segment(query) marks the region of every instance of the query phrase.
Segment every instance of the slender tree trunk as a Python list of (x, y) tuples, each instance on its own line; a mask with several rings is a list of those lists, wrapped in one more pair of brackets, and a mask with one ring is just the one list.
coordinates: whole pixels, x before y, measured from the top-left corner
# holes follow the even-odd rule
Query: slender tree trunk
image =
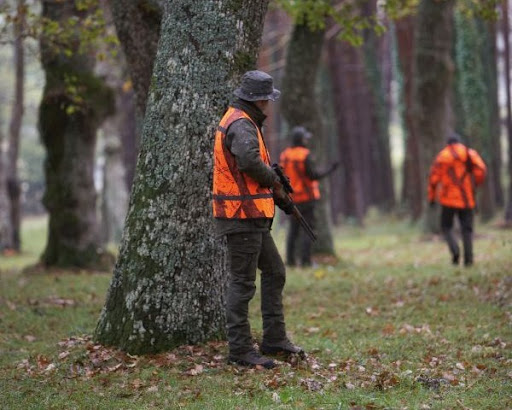
[(482, 58), (484, 82), (487, 86), (487, 102), (486, 106), (489, 112), (489, 122), (488, 135), (490, 156), (491, 158), (489, 165), (492, 171), (491, 175), (494, 194), (493, 202), (498, 207), (504, 206), (504, 197), (501, 174), (502, 170), (501, 126), (500, 121), (500, 110), (498, 98), (498, 74), (497, 69), (496, 26), (495, 22), (479, 19), (477, 22), (477, 29), (482, 35), (482, 46), (480, 49)]
[(223, 246), (214, 236), (211, 208), (212, 161), (212, 143), (215, 128), (243, 72), (254, 68), (268, 2), (221, 0), (166, 0), (161, 35), (144, 122), (140, 155), (119, 257), (105, 305), (95, 332), (95, 338), (101, 343), (118, 346), (124, 350), (137, 354), (167, 350), (184, 343), (198, 343), (223, 336), (225, 323), (224, 294), (227, 276)]
[[(321, 58), (322, 47), (324, 39), (324, 30), (313, 31), (305, 24), (295, 24), (288, 48), (282, 87), (282, 95), (281, 110), (290, 128), (300, 125), (305, 127), (313, 133), (313, 140), (311, 147), (316, 159), (317, 166), (326, 168), (326, 157), (325, 134), (317, 99), (315, 86)], [(327, 189), (328, 185), (321, 180), (321, 197), (315, 210), (316, 222), (316, 229), (318, 238), (313, 247), (313, 253), (334, 255), (334, 250), (328, 208), (329, 203)]]
[(3, 148), (5, 137), (2, 131), (2, 117), (0, 113), (0, 252), (8, 251), (12, 249), (12, 232), (9, 211), (9, 200), (7, 190), (7, 182), (5, 168), (6, 157)]
[(334, 104), (336, 108), (336, 119), (339, 136), (339, 157), (343, 174), (344, 186), (339, 188), (344, 192), (343, 213), (348, 217), (354, 219), (357, 224), (362, 224), (367, 207), (366, 196), (367, 192), (363, 178), (365, 172), (364, 167), (369, 164), (361, 159), (361, 132), (362, 117), (366, 113), (361, 113), (359, 104), (360, 96), (361, 77), (363, 72), (362, 50), (331, 37), (328, 41), (328, 53), (329, 69), (333, 85)]
[[(49, 213), (49, 226), (47, 244), (41, 259), (46, 266), (81, 267), (98, 267), (101, 261), (101, 255), (96, 218), (96, 195), (93, 178), (96, 132), (103, 119), (113, 111), (113, 94), (93, 72), (95, 62), (90, 49), (87, 54), (76, 52), (69, 56), (62, 53), (63, 47), (55, 47), (50, 38), (44, 36), (41, 41), (41, 57), (46, 80), (39, 111), (39, 127), (42, 141), (46, 149), (47, 155), (45, 162), (46, 190), (42, 201)], [(42, 4), (42, 16), (59, 24), (71, 18), (82, 21), (91, 10), (79, 12), (74, 2), (59, 2), (44, 0)], [(80, 44), (80, 38), (75, 35), (70, 46), (78, 51)], [(70, 93), (70, 89), (76, 90), (76, 94)]]
[[(285, 69), (286, 51), (290, 36), (293, 26), (290, 18), (285, 11), (277, 8), (271, 8), (266, 14), (262, 40), (261, 50), (259, 54), (257, 68), (269, 74), (273, 77), (275, 87), (281, 90), (282, 79)], [(284, 138), (283, 125), (281, 114), (281, 99), (270, 106), (267, 112), (267, 118), (265, 121), (265, 140), (269, 149), (274, 162), (278, 162), (280, 152), (285, 148), (286, 142)]]
[(403, 177), (401, 198), (406, 207), (410, 210), (410, 215), (413, 220), (417, 220), (421, 217), (423, 206), (423, 193), (421, 190), (423, 174), (422, 162), (420, 157), (421, 153), (418, 134), (415, 125), (413, 110), (414, 104), (413, 100), (415, 67), (415, 16), (408, 16), (400, 19), (396, 23), (396, 34), (398, 63), (402, 81), (400, 99), (402, 107), (402, 119), (404, 127), (405, 149), (405, 153), (403, 167)]
[[(419, 143), (422, 149), (420, 153), (421, 173), (421, 185), (415, 188), (420, 190), (421, 200), (423, 204), (426, 192), (427, 176), (426, 172), (438, 151), (443, 147), (450, 128), (451, 114), (451, 97), (453, 66), (454, 66), (451, 55), (453, 30), (453, 16), (454, 0), (437, 1), (433, 0), (421, 0), (419, 5), (415, 38), (415, 72), (413, 88), (413, 115)], [(428, 208), (425, 221), (427, 230), (432, 232), (438, 230), (438, 216)]]
[[(383, 59), (390, 52), (389, 47), (384, 51), (385, 36), (378, 37), (374, 29), (366, 29), (364, 35), (364, 41), (363, 48), (366, 76), (365, 80), (367, 92), (367, 98), (364, 102), (370, 118), (367, 122), (369, 126), (369, 182), (369, 201), (372, 205), (376, 205), (381, 211), (389, 212), (395, 206), (394, 182), (391, 161), (389, 127), (389, 106), (387, 97)], [(362, 14), (369, 19), (377, 13), (377, 0), (373, 0), (362, 4)]]
[(25, 68), (24, 55), (23, 34), (25, 18), (24, 0), (17, 0), (17, 18), (13, 25), (14, 29), (14, 43), (15, 91), (12, 109), (11, 120), (9, 128), (9, 133), (7, 159), (7, 185), (10, 204), (10, 213), (12, 240), (12, 248), (16, 251), (20, 251), (21, 246), (20, 242), (21, 208), (20, 204), (21, 188), (18, 173), (18, 163), (20, 139), (20, 133), (24, 110), (24, 86)]
[(117, 94), (117, 107), (119, 120), (118, 125), (118, 130), (121, 142), (121, 156), (124, 166), (124, 179), (127, 193), (131, 191), (135, 174), (136, 165), (139, 148), (139, 139), (137, 133), (137, 127), (135, 101), (135, 95), (130, 83), (125, 82)]
[(506, 128), (508, 143), (508, 177), (509, 181), (508, 196), (505, 212), (505, 222), (512, 226), (512, 112), (511, 83), (511, 76), (510, 72), (511, 68), (510, 59), (510, 34), (509, 13), (508, 0), (504, 0), (502, 3), (502, 31), (505, 49), (504, 53), (506, 102)]

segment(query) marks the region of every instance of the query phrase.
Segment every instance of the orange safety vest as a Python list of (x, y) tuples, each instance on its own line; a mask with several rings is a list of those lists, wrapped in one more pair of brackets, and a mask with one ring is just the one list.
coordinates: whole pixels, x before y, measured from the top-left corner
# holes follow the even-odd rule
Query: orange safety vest
[[(484, 182), (486, 171), (486, 166), (479, 154), (475, 150), (467, 148), (464, 144), (459, 143), (447, 145), (437, 156), (431, 167), (429, 179), (428, 194), (429, 201), (433, 201), (437, 199), (440, 204), (444, 206), (462, 209), (473, 209), (475, 206), (475, 195), (474, 188)], [(472, 171), (468, 173), (468, 155), (470, 159)]]
[(275, 213), (273, 195), (269, 188), (261, 187), (258, 182), (239, 170), (234, 155), (226, 148), (225, 140), (227, 129), (234, 122), (243, 118), (249, 120), (257, 130), (261, 160), (266, 164), (270, 166), (270, 157), (259, 129), (249, 116), (242, 110), (230, 107), (219, 123), (215, 136), (214, 153), (213, 188), (213, 214), (215, 218), (239, 219), (262, 218), (273, 218)]
[(318, 200), (320, 197), (320, 193), (318, 181), (310, 179), (306, 174), (305, 160), (311, 151), (305, 147), (297, 146), (295, 147), (289, 147), (282, 152), (280, 158), (280, 164), (283, 169), (285, 174), (289, 177), (291, 185), (294, 191), (291, 195), (292, 200), (296, 203), (302, 203), (314, 200)]

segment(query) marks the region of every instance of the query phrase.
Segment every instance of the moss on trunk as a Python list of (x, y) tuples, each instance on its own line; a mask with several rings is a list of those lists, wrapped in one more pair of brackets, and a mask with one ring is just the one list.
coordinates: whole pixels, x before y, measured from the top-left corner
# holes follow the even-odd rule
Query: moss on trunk
[[(49, 213), (49, 230), (46, 248), (41, 258), (44, 265), (67, 267), (102, 267), (103, 260), (96, 228), (96, 195), (93, 177), (96, 131), (103, 118), (111, 112), (114, 102), (111, 90), (104, 85), (103, 81), (93, 75), (94, 57), (76, 52), (71, 55), (66, 55), (61, 48), (55, 47), (49, 37), (43, 37), (41, 43), (41, 53), (46, 82), (39, 110), (39, 126), (41, 138), (47, 152), (45, 163), (46, 189), (43, 202)], [(82, 19), (86, 17), (83, 12), (78, 11), (73, 2), (63, 2), (43, 1), (43, 16), (58, 23), (70, 18)], [(73, 36), (73, 45), (78, 46), (80, 42), (79, 36)]]
[(139, 158), (120, 253), (104, 308), (95, 331), (96, 340), (137, 354), (167, 350), (184, 343), (198, 343), (224, 336), (224, 293), (227, 277), (224, 246), (214, 236), (211, 208), (212, 154), (214, 130), (242, 73), (254, 68), (267, 2), (242, 1), (242, 7), (233, 8), (231, 1), (197, 0), (173, 1), (167, 0), (158, 50), (146, 110)]

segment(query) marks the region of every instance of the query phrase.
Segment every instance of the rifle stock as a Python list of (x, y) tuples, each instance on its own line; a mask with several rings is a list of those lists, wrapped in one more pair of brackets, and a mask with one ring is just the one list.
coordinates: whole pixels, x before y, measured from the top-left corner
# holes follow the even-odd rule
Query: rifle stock
[(288, 179), (283, 172), (281, 168), (278, 164), (273, 164), (272, 167), (280, 179), (281, 184), (282, 184), (289, 201), (293, 204), (292, 213), (293, 215), (298, 221), (308, 236), (313, 242), (317, 240), (317, 236), (313, 231), (311, 227), (307, 222), (289, 195), (291, 193), (293, 193), (293, 189)]

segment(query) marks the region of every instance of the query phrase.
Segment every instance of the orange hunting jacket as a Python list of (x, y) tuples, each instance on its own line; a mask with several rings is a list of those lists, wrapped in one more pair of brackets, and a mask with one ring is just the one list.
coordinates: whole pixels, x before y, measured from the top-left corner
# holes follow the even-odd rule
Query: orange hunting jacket
[(274, 202), (272, 193), (269, 188), (263, 188), (252, 178), (238, 169), (235, 158), (225, 145), (225, 138), (228, 127), (234, 122), (243, 118), (251, 121), (257, 130), (259, 145), (259, 149), (262, 161), (270, 166), (270, 157), (264, 143), (262, 134), (257, 126), (245, 112), (233, 107), (229, 107), (219, 124), (215, 135), (214, 152), (213, 191), (213, 213), (215, 218), (241, 219), (258, 218), (274, 218)]
[(320, 193), (318, 181), (310, 179), (306, 173), (306, 159), (310, 152), (310, 150), (301, 146), (294, 146), (286, 149), (281, 153), (280, 160), (280, 165), (283, 169), (285, 174), (289, 177), (291, 185), (294, 191), (290, 196), (294, 202), (298, 204), (320, 199)]
[[(486, 165), (480, 156), (475, 150), (471, 149), (460, 143), (448, 144), (436, 157), (431, 167), (429, 179), (428, 192), (428, 198), (430, 202), (437, 200), (442, 206), (464, 209), (473, 209), (475, 206), (475, 187), (483, 183), (486, 175)], [(469, 156), (471, 164), (467, 161)]]

